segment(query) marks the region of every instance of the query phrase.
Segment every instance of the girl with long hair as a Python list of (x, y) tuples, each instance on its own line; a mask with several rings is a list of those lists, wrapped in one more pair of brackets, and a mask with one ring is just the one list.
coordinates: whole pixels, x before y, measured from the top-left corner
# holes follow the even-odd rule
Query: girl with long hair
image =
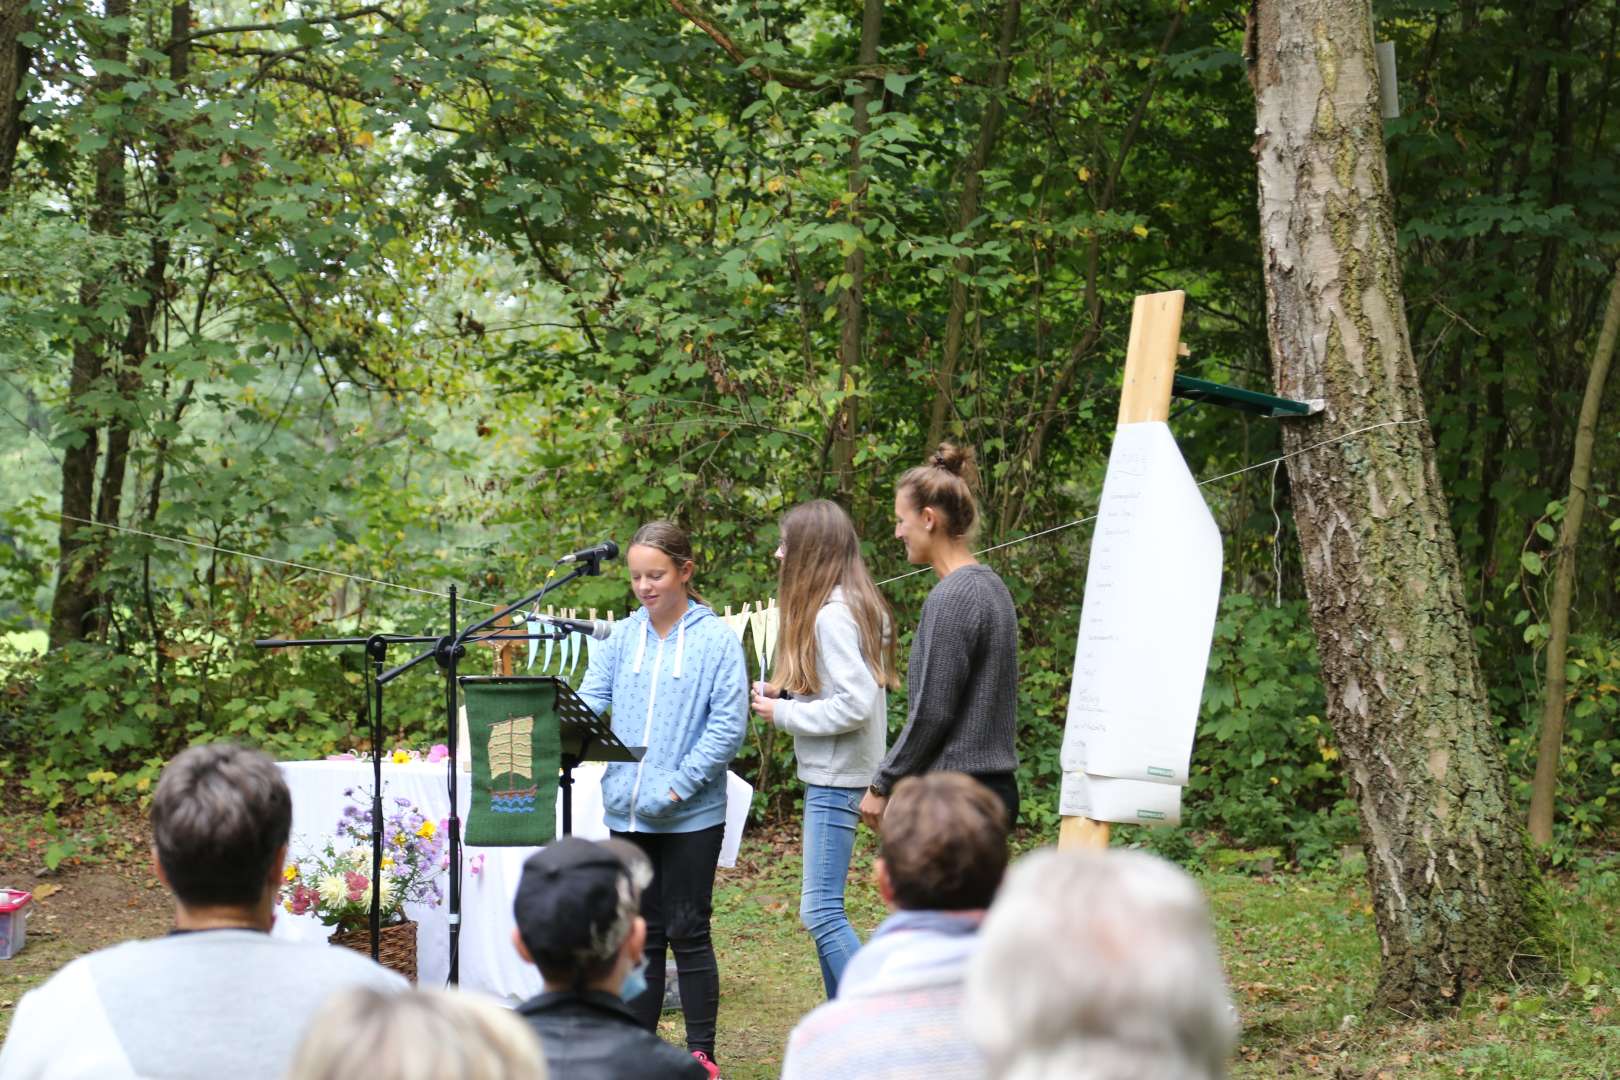
[(846, 512), (832, 501), (820, 500), (796, 506), (781, 523), (780, 569), (781, 625), (772, 680), (755, 684), (752, 706), (759, 715), (794, 736), (798, 776), (805, 783), (801, 920), (816, 944), (827, 997), (834, 997), (844, 966), (861, 943), (845, 912), (844, 893), (863, 794), (883, 756), (886, 738), (886, 689), (897, 687), (890, 612), (864, 564), (854, 526)]
[(642, 608), (616, 626), (610, 638), (593, 651), (579, 694), (597, 713), (612, 710), (612, 731), (626, 745), (647, 747), (641, 762), (608, 764), (602, 780), (604, 819), (612, 835), (640, 847), (654, 866), (654, 878), (641, 896), (641, 913), (646, 922), (646, 990), (626, 1003), (641, 1025), (656, 1032), (664, 994), (666, 943), (675, 953), (688, 1048), (713, 1077), (720, 982), (710, 931), (714, 879), (724, 833), (727, 766), (742, 744), (747, 719), (747, 676), (741, 641), (717, 618), (691, 585), (695, 567), (690, 537), (676, 524), (659, 520), (640, 527), (626, 551), (630, 580)]
[(1007, 806), (1010, 826), (1017, 819), (1019, 804), (1016, 745), (1018, 620), (1011, 596), (998, 574), (976, 561), (969, 546), (979, 520), (976, 499), (977, 471), (972, 450), (945, 441), (925, 464), (904, 472), (897, 485), (894, 507), (895, 537), (903, 543), (909, 563), (931, 566), (939, 579), (925, 601), (908, 662), (908, 719), (878, 770), (861, 804), (862, 817), (876, 829), (893, 786), (905, 776), (940, 770), (965, 772), (995, 792)]

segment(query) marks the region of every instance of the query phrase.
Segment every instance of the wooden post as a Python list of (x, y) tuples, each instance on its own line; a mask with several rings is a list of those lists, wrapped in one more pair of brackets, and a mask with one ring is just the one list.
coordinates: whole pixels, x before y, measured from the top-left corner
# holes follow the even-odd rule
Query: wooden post
[[(1180, 330), (1185, 294), (1182, 290), (1140, 295), (1135, 298), (1117, 424), (1121, 426), (1134, 423), (1167, 420), (1177, 357), (1180, 351)], [(1060, 821), (1059, 849), (1106, 848), (1110, 840), (1111, 824), (1087, 818), (1066, 816)]]
[[(503, 676), (511, 676), (514, 672), (514, 655), (519, 646), (519, 641), (503, 641), (496, 646), (497, 652), (496, 674)], [(520, 612), (510, 615), (510, 623), (514, 628), (521, 627), (527, 634), (527, 625), (526, 616)]]

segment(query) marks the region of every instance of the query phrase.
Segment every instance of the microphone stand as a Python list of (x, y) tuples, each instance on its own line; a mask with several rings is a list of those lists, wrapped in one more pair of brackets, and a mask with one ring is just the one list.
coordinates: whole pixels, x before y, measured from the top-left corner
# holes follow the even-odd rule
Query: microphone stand
[(381, 774), (383, 717), (383, 692), (378, 677), (382, 672), (389, 645), (397, 643), (421, 643), (439, 640), (428, 636), (376, 634), (366, 637), (287, 639), (257, 639), (253, 643), (256, 648), (273, 649), (296, 646), (363, 646), (369, 663), (365, 667), (366, 676), (365, 703), (373, 760), (373, 784), (371, 808), (372, 855), (371, 868), (372, 895), (368, 918), (371, 958), (378, 961), (380, 950), (380, 907), (383, 837), (383, 819)]
[[(448, 755), (449, 833), (449, 983), (459, 983), (459, 946), (461, 902), (460, 820), (457, 799), (457, 747), (459, 728), (457, 709), (457, 662), (465, 653), (465, 644), (491, 640), (560, 640), (570, 632), (563, 630), (533, 634), (478, 633), (510, 613), (528, 607), (550, 592), (582, 576), (598, 576), (601, 572), (601, 552), (580, 557), (568, 574), (460, 632), (455, 632), (458, 616), (457, 587), (452, 585), (448, 593), (449, 635), (437, 636), (376, 633), (365, 637), (255, 639), (253, 646), (265, 649), (322, 646), (363, 646), (366, 654), (366, 710), (372, 751), (373, 783), (371, 806), (372, 859), (372, 894), (369, 916), (370, 955), (375, 962), (380, 957), (380, 908), (383, 838), (382, 771), (383, 691), (384, 685), (431, 657), (447, 672), (445, 699)], [(432, 643), (432, 648), (391, 669), (384, 670), (389, 645)]]
[[(461, 820), (459, 816), (457, 751), (459, 734), (457, 669), (467, 642), (485, 639), (472, 636), (515, 611), (529, 607), (549, 593), (580, 577), (601, 575), (602, 552), (594, 552), (581, 556), (568, 574), (459, 632), (454, 631), (458, 621), (457, 588), (451, 585), (448, 598), (449, 625), (452, 633), (436, 639), (433, 647), (394, 668), (376, 675), (379, 688), (425, 661), (432, 658), (446, 673), (445, 710), (448, 735), (449, 854), (449, 985), (459, 984), (459, 945), (461, 930)], [(553, 635), (505, 635), (497, 631), (488, 638), (516, 639), (523, 637), (545, 638)]]

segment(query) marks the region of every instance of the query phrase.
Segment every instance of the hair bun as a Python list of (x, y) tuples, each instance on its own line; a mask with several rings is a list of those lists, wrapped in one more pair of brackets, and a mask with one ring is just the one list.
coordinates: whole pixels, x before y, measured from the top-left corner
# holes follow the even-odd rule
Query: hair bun
[(945, 470), (955, 475), (967, 477), (971, 474), (975, 463), (975, 456), (971, 447), (961, 446), (947, 441), (941, 443), (931, 456), (929, 462), (930, 466)]

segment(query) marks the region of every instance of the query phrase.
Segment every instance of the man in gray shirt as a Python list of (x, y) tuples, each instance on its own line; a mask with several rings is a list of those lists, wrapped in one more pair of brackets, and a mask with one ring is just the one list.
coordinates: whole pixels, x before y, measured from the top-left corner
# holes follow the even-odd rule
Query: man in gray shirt
[(154, 861), (160, 878), (176, 898), (175, 929), (165, 938), (124, 943), (74, 960), (21, 1000), (0, 1055), (0, 1080), (152, 1077), (269, 1080), (283, 1076), (309, 1021), (333, 991), (360, 986), (404, 990), (405, 980), (347, 949), (274, 942), (268, 934), (286, 857), (291, 818), (290, 792), (272, 759), (259, 752), (228, 744), (210, 744), (181, 752), (163, 771), (151, 807)]

